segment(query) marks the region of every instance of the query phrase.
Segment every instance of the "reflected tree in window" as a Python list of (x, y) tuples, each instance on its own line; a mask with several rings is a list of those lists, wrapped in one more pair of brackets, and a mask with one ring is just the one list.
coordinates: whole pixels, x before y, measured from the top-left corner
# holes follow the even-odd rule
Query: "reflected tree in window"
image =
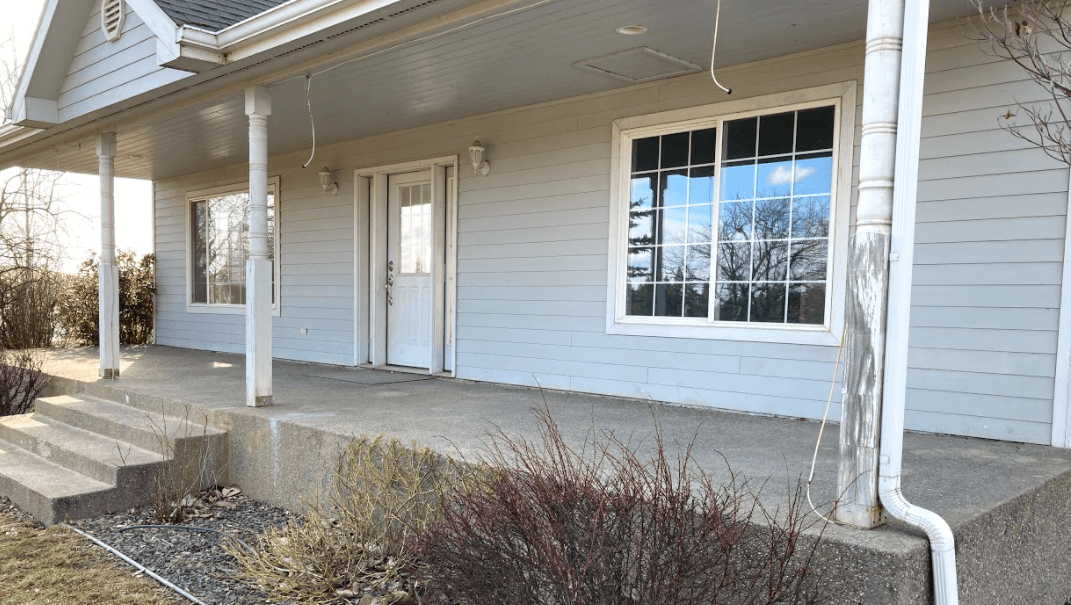
[[(191, 252), (192, 256), (191, 303), (227, 305), (244, 305), (246, 298), (246, 262), (249, 257), (249, 233), (248, 220), (250, 200), (248, 192), (237, 192), (194, 200), (191, 204)], [(268, 190), (268, 245), (269, 257), (274, 263), (275, 237), (275, 191)], [(274, 303), (274, 274), (273, 270), (273, 299)]]
[(643, 316), (709, 318), (715, 321), (824, 324), (829, 247), (835, 108), (822, 107), (723, 122), (720, 157), (717, 161), (718, 130), (714, 128), (634, 139), (629, 214), (626, 314)]

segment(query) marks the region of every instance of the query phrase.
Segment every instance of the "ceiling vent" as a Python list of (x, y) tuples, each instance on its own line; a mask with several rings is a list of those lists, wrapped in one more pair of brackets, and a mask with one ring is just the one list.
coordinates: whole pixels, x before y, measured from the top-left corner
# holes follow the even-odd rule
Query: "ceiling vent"
[(121, 36), (125, 19), (124, 0), (102, 0), (101, 11), (102, 29), (108, 41), (113, 42), (119, 39)]
[(576, 67), (598, 73), (632, 83), (642, 83), (702, 71), (703, 68), (679, 58), (645, 47), (632, 49), (573, 63)]

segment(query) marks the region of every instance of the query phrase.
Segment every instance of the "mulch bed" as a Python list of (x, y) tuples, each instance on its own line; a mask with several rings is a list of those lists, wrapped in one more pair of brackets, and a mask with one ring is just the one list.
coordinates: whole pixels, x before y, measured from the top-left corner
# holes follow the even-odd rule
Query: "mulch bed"
[[(229, 539), (218, 534), (172, 529), (123, 529), (139, 525), (155, 525), (150, 506), (143, 506), (91, 519), (76, 521), (72, 525), (92, 535), (168, 580), (207, 604), (262, 604), (273, 603), (262, 591), (240, 580), (240, 571), (236, 560), (224, 551), (221, 544)], [(256, 547), (256, 535), (270, 528), (285, 525), (292, 515), (289, 511), (250, 499), (235, 488), (213, 490), (202, 496), (181, 525), (218, 530)]]

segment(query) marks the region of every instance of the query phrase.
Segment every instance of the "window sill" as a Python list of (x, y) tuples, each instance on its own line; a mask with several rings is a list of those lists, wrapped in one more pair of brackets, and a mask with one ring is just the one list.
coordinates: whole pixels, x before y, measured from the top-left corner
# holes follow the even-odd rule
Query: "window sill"
[[(198, 304), (187, 304), (187, 313), (200, 314), (246, 315), (246, 305), (220, 305)], [(280, 310), (277, 305), (272, 307), (272, 315), (276, 317), (280, 317)]]
[(607, 334), (672, 338), (756, 342), (826, 346), (838, 346), (839, 341), (826, 326), (791, 326), (780, 324), (767, 326), (752, 324), (733, 325), (725, 324), (666, 322), (656, 322), (640, 319), (620, 318), (607, 327)]

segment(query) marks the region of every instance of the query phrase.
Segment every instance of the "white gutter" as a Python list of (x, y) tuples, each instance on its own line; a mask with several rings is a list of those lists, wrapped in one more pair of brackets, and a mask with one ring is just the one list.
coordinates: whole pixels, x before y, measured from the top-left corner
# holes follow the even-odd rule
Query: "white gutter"
[(42, 131), (36, 128), (30, 128), (18, 126), (11, 124), (2, 124), (0, 127), (0, 150), (11, 145), (13, 145)]
[(216, 32), (193, 26), (182, 26), (177, 29), (176, 41), (179, 46), (213, 54), (218, 57), (219, 64), (232, 63), (284, 43), (317, 33), (335, 25), (349, 21), (396, 3), (401, 0), (292, 0)]
[(954, 539), (949, 525), (937, 514), (910, 504), (901, 493), (901, 478), (909, 336), (916, 205), (929, 11), (929, 0), (906, 0), (900, 85), (889, 290), (878, 489), (881, 502), (891, 516), (924, 531), (929, 538), (932, 556), (935, 605), (958, 605), (958, 588)]

